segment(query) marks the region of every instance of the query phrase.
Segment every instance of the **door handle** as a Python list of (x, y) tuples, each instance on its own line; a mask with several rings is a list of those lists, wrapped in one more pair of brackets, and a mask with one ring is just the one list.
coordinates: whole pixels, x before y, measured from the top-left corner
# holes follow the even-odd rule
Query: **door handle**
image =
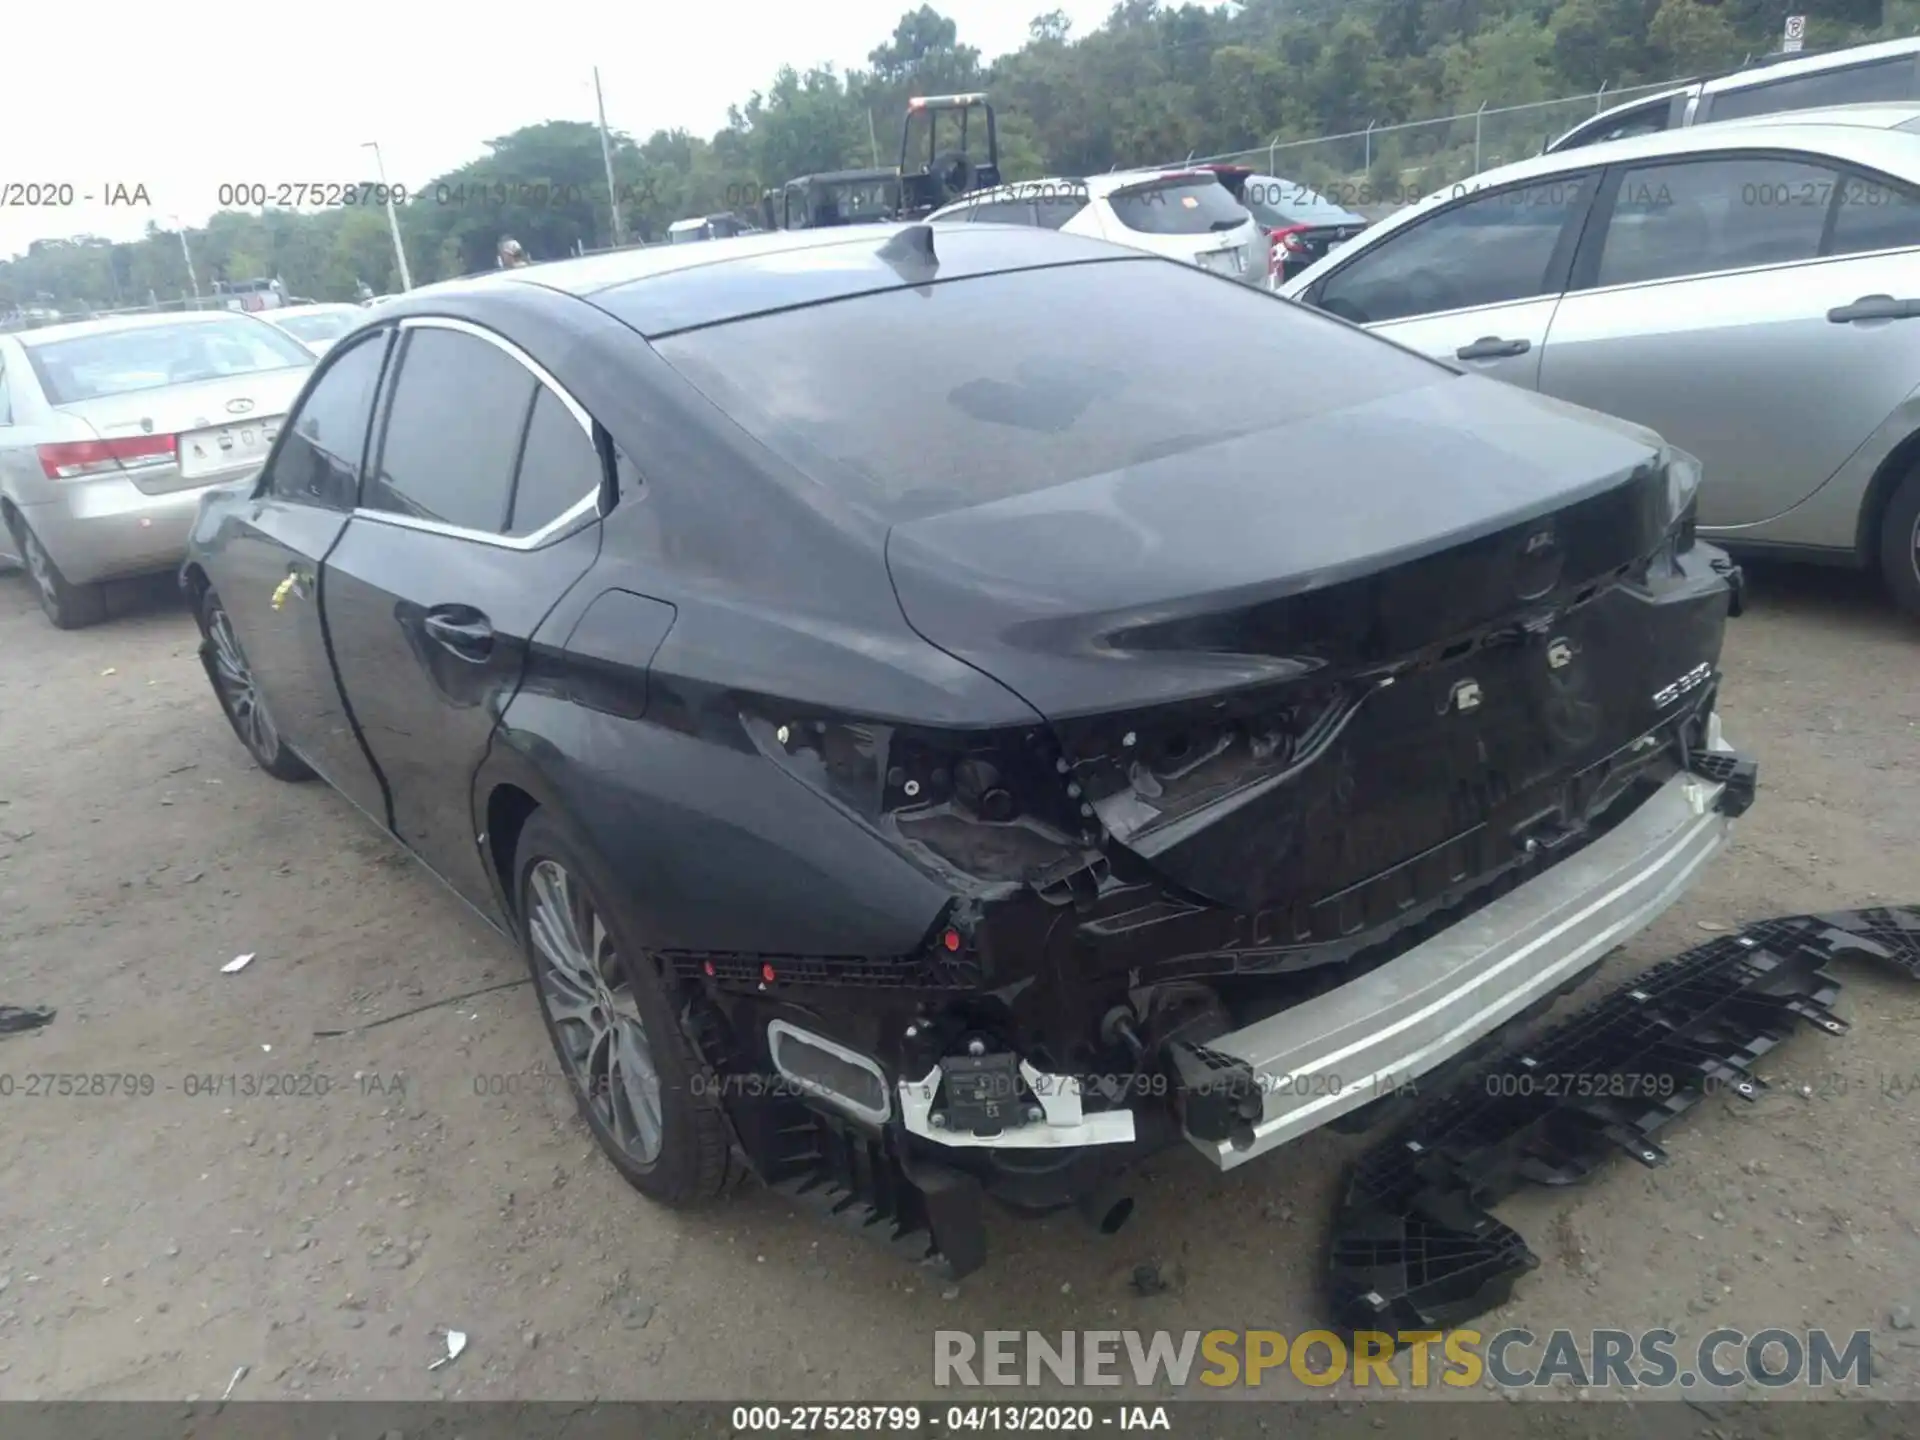
[(1456, 358), (1463, 360), (1475, 360), (1513, 357), (1530, 352), (1532, 342), (1528, 339), (1506, 339), (1488, 335), (1456, 350)]
[(481, 663), (489, 657), (493, 646), (494, 633), (487, 616), (467, 606), (443, 606), (427, 612), (422, 623), (427, 634), (440, 645), (464, 660)]
[(1832, 323), (1850, 323), (1873, 320), (1893, 320), (1920, 317), (1920, 299), (1898, 299), (1889, 295), (1871, 295), (1860, 298), (1848, 305), (1833, 308), (1828, 311), (1827, 318)]

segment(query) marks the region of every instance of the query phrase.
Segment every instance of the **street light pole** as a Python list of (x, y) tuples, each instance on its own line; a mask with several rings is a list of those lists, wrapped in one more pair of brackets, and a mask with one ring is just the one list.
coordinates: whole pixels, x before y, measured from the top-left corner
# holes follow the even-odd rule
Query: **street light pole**
[(402, 290), (409, 291), (413, 287), (391, 188), (387, 182), (380, 148), (377, 142), (363, 142), (362, 148), (369, 148), (373, 150), (385, 200), (385, 204)]

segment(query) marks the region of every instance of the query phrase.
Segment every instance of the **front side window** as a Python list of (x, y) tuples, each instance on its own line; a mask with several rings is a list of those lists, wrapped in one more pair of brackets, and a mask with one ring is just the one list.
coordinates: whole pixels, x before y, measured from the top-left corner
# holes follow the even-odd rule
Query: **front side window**
[(65, 405), (145, 390), (310, 365), (315, 359), (310, 351), (266, 322), (238, 316), (136, 327), (29, 345), (28, 356), (52, 405)]
[(1636, 167), (1623, 173), (1601, 249), (1595, 283), (1601, 286), (1638, 283), (1815, 258), (1839, 176), (1827, 166), (1762, 156), (1710, 158)]
[(359, 474), (388, 340), (387, 332), (378, 332), (354, 344), (327, 366), (289, 420), (289, 429), (272, 461), (266, 488), (275, 498), (344, 512), (355, 508)]
[(1362, 253), (1327, 279), (1317, 300), (1321, 308), (1358, 324), (1380, 323), (1425, 314), (1518, 301), (1549, 293), (1549, 272), (1566, 225), (1584, 210), (1591, 175), (1571, 175), (1535, 185), (1481, 195), (1414, 223)]
[(1555, 149), (1563, 150), (1637, 136), (1662, 132), (1669, 128), (1672, 106), (1672, 96), (1635, 108), (1576, 132)]
[(425, 326), (407, 332), (376, 473), (367, 476), (363, 507), (488, 533), (498, 533), (506, 527), (519, 445), (538, 384), (531, 372), (499, 347), (470, 333)]

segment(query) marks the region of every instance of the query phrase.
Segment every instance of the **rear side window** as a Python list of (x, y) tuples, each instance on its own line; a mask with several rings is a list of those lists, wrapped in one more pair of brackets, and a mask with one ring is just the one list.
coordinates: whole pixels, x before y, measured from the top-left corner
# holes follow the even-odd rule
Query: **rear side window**
[(387, 420), (377, 473), (367, 477), (363, 507), (483, 532), (498, 533), (506, 526), (518, 449), (537, 385), (532, 373), (496, 345), (464, 332), (424, 326), (408, 332)]
[(237, 316), (231, 318), (137, 327), (30, 345), (27, 351), (49, 401), (55, 405), (67, 405), (115, 395), (313, 364), (314, 356), (297, 341), (263, 321)]
[(534, 404), (519, 467), (508, 534), (515, 537), (525, 537), (552, 523), (578, 502), (598, 491), (602, 478), (600, 455), (587, 431), (552, 391), (541, 385)]
[(1038, 197), (1035, 203), (1037, 224), (1043, 228), (1058, 230), (1083, 211), (1089, 202), (1086, 194), (1067, 191), (1051, 191)]
[(267, 490), (278, 499), (347, 512), (355, 507), (358, 479), (389, 335), (383, 331), (356, 342), (329, 364), (290, 418), (289, 428), (272, 460)]
[(1915, 60), (1911, 55), (1870, 64), (1850, 66), (1728, 90), (1708, 97), (1704, 119), (1715, 121), (1827, 106), (1908, 100), (1915, 97)]
[[(1299, 450), (1285, 439), (1286, 426), (1402, 391), (1457, 379), (1448, 368), (1246, 286), (1222, 283), (1194, 267), (1121, 259), (959, 279), (918, 290), (905, 288), (681, 332), (655, 341), (658, 352), (734, 421), (814, 483), (893, 522), (1035, 492), (1087, 476), (1132, 471), (1125, 483), (1179, 485), (1187, 465), (1232, 464), (1268, 469)], [(1065, 521), (1036, 509), (1031, 522), (1042, 529)], [(1112, 534), (1128, 535), (1118, 516)]]
[(1026, 225), (1033, 224), (1033, 202), (1023, 199), (1002, 199), (982, 203), (969, 209), (964, 217), (968, 222)]
[(1920, 193), (1909, 187), (1874, 177), (1852, 176), (1839, 183), (1830, 253), (1835, 254), (1857, 254), (1880, 250), (1920, 246)]
[(1600, 286), (1640, 283), (1816, 257), (1839, 175), (1823, 165), (1765, 157), (1707, 158), (1634, 168), (1624, 172), (1600, 253), (1595, 283)]
[(1107, 202), (1121, 224), (1134, 232), (1167, 235), (1194, 235), (1235, 229), (1250, 219), (1249, 213), (1216, 178), (1211, 176), (1149, 182), (1114, 193)]
[(1419, 315), (1530, 299), (1547, 292), (1549, 269), (1566, 225), (1584, 209), (1591, 176), (1573, 175), (1527, 187), (1490, 193), (1453, 206), (1409, 226), (1364, 252), (1325, 280), (1317, 304), (1354, 323), (1379, 323)]

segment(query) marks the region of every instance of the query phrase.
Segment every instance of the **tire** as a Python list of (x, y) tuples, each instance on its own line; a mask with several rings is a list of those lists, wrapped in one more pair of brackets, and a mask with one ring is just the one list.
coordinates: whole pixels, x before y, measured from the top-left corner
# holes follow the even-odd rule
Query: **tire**
[(98, 584), (74, 584), (68, 581), (21, 516), (16, 513), (9, 516), (9, 527), (14, 537), (22, 566), (29, 578), (43, 612), (55, 627), (67, 630), (81, 629), (99, 623), (107, 617), (105, 587)]
[(1920, 619), (1920, 468), (1908, 474), (1891, 498), (1881, 520), (1879, 564), (1882, 576), (1895, 601), (1911, 618)]
[(250, 667), (216, 591), (209, 588), (200, 596), (196, 611), (202, 635), (202, 654), (213, 690), (227, 720), (260, 769), (275, 779), (294, 784), (314, 779), (315, 772), (285, 744), (252, 677)]
[(680, 1208), (709, 1199), (726, 1189), (731, 1177), (732, 1141), (711, 1074), (689, 1037), (660, 969), (644, 945), (645, 926), (590, 849), (544, 811), (536, 811), (521, 830), (512, 871), (520, 940), (550, 1040), (583, 1117), (604, 1154), (632, 1186), (656, 1202)]

